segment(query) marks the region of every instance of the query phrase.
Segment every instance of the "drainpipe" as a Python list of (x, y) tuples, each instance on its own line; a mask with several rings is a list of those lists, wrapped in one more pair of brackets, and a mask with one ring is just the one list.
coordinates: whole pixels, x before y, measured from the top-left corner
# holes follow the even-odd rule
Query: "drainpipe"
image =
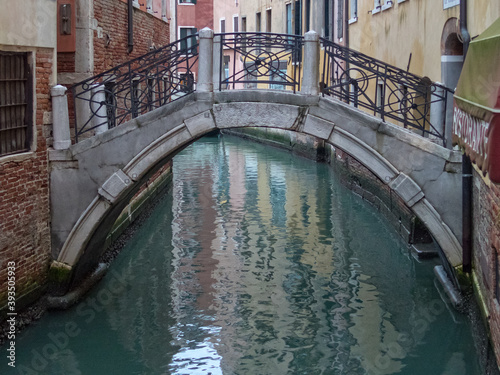
[[(463, 206), (462, 210), (463, 220), (462, 224), (463, 268), (463, 272), (470, 273), (472, 270), (472, 184), (473, 180), (471, 159), (464, 153), (462, 157), (462, 198)], [(464, 62), (467, 53), (470, 41), (470, 35), (467, 28), (467, 0), (461, 0), (460, 5), (460, 30), (463, 42), (463, 50)]]
[[(344, 19), (345, 31), (344, 29), (345, 47), (349, 49), (349, 17), (350, 13), (349, 4), (349, 0), (345, 0), (344, 5)], [(345, 69), (346, 72), (349, 72), (350, 65), (349, 63), (349, 59), (347, 59), (345, 63), (346, 64)], [(348, 85), (346, 89), (348, 93), (350, 90), (350, 81), (346, 84)], [(348, 104), (350, 102), (349, 98), (348, 100)]]
[[(349, 16), (350, 12), (349, 5), (349, 0), (345, 0), (344, 7), (344, 17), (345, 31), (344, 35), (345, 41), (345, 47), (349, 48)], [(350, 69), (349, 68), (349, 63), (347, 60), (346, 65), (346, 70)]]
[(133, 0), (128, 0), (128, 53), (132, 53), (134, 45), (133, 40)]

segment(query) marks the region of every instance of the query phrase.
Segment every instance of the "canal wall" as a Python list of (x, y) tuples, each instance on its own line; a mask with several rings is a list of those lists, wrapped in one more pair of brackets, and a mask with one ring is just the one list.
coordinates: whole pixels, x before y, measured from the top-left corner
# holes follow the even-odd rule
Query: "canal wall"
[(500, 246), (500, 188), (475, 169), (473, 175), (473, 283), (475, 295), (478, 300), (484, 322), (489, 326), (490, 338), (496, 354), (497, 363), (500, 363)]
[(222, 134), (229, 134), (252, 140), (288, 150), (296, 154), (318, 161), (328, 162), (341, 179), (341, 183), (374, 206), (382, 216), (386, 218), (393, 228), (406, 243), (411, 245), (416, 254), (422, 257), (429, 257), (437, 255), (437, 249), (429, 233), (425, 227), (394, 191), (367, 168), (346, 152), (329, 144), (318, 138), (308, 135), (280, 129), (270, 128), (244, 128), (240, 129), (223, 130)]
[(140, 189), (131, 200), (130, 202), (123, 210), (116, 221), (107, 237), (104, 248), (107, 248), (114, 243), (127, 228), (133, 223), (158, 195), (164, 191), (169, 186), (172, 181), (172, 161), (169, 161), (150, 178)]

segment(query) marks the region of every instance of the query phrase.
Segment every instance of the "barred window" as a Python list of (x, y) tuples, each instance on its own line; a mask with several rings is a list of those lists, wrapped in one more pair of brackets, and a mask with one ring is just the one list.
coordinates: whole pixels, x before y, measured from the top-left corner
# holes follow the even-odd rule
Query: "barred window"
[(29, 151), (32, 137), (32, 114), (33, 108), (32, 99), (33, 95), (31, 73), (28, 62), (28, 54), (15, 52), (0, 52), (0, 156)]

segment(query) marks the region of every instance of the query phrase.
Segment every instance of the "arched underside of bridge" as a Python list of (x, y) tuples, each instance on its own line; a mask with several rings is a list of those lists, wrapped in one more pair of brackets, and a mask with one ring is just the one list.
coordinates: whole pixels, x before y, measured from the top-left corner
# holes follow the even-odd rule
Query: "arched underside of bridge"
[(105, 237), (121, 211), (144, 181), (176, 153), (212, 130), (244, 127), (269, 127), (290, 130), (315, 136), (353, 156), (396, 192), (427, 227), (443, 250), (452, 266), (461, 265), (461, 246), (458, 240), (461, 229), (461, 191), (461, 154), (446, 149), (403, 128), (387, 123), (334, 99), (275, 91), (243, 90), (212, 93), (194, 93), (113, 129), (72, 146), (69, 150), (51, 152), (51, 197), (54, 258), (68, 268), (75, 284), (95, 266), (104, 246)]

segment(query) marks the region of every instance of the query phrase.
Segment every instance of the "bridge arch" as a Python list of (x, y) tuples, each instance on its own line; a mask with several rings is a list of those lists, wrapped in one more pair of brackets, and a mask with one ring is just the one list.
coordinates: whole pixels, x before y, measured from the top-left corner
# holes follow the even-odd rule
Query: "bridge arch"
[[(54, 241), (60, 251), (53, 254), (57, 261), (71, 268), (72, 278), (76, 283), (95, 266), (102, 251), (106, 235), (123, 208), (145, 180), (158, 168), (180, 150), (213, 130), (244, 127), (266, 127), (283, 129), (315, 136), (348, 153), (364, 165), (401, 197), (415, 215), (422, 220), (443, 250), (452, 266), (461, 265), (461, 246), (459, 242), (461, 213), (455, 198), (460, 196), (460, 154), (442, 147), (405, 129), (382, 121), (340, 101), (331, 98), (285, 92), (258, 90), (239, 90), (210, 93), (194, 93), (106, 132), (72, 146), (68, 150), (54, 151), (51, 156), (53, 165), (51, 173)], [(60, 198), (69, 190), (77, 193), (72, 205)]]

